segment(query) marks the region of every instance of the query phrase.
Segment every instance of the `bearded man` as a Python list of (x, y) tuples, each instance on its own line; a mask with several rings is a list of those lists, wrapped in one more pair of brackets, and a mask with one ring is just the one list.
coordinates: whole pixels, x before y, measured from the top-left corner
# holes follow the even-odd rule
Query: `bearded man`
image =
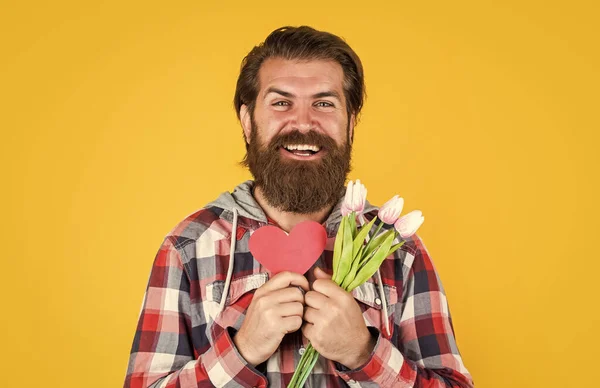
[[(287, 386), (309, 341), (321, 355), (306, 383), (315, 387), (361, 386), (406, 387), (473, 387), (473, 382), (460, 357), (443, 288), (423, 243), (415, 234), (381, 266), (381, 285), (372, 278), (350, 294), (331, 281), (333, 241), (339, 227), (346, 180), (351, 168), (351, 153), (355, 123), (364, 102), (363, 66), (355, 52), (338, 36), (304, 26), (278, 28), (244, 58), (233, 101), (243, 129), (247, 152), (241, 164), (248, 167), (254, 179), (242, 183), (179, 223), (166, 237), (154, 261), (130, 355), (124, 387), (283, 387)], [(264, 225), (274, 225), (289, 233), (298, 223), (311, 220), (324, 226), (328, 240), (325, 251), (306, 274), (283, 272), (273, 275), (253, 257), (247, 244), (252, 233)], [(366, 202), (364, 216), (369, 220), (377, 215), (377, 208)]]

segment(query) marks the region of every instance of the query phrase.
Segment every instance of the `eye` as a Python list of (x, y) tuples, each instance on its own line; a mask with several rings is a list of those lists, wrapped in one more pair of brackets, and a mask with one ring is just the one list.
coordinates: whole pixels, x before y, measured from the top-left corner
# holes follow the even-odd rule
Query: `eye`
[(289, 102), (287, 101), (278, 101), (274, 103), (271, 105), (280, 107), (283, 106), (289, 106)]
[(321, 101), (316, 103), (316, 105), (320, 107), (334, 107), (334, 104), (330, 102), (326, 101)]

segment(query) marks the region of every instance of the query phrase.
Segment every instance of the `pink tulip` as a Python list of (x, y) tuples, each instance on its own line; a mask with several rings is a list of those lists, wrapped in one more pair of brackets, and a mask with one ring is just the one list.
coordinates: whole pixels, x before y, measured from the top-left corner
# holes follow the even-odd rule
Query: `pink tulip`
[(345, 197), (341, 209), (342, 216), (346, 216), (352, 212), (361, 213), (364, 209), (367, 194), (367, 190), (363, 184), (361, 184), (359, 179), (357, 179), (355, 184), (352, 180), (349, 182), (347, 187)]
[(420, 210), (415, 210), (401, 217), (395, 222), (394, 227), (399, 233), (402, 238), (405, 239), (412, 236), (424, 222), (424, 218)]
[(402, 211), (404, 203), (404, 199), (396, 195), (389, 200), (383, 205), (380, 208), (378, 212), (378, 218), (384, 223), (390, 225), (394, 224), (398, 219)]

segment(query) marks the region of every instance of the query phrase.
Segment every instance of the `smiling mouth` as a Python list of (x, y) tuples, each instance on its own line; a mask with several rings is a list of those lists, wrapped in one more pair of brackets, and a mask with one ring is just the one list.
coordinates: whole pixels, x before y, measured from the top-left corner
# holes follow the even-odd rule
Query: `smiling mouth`
[(296, 156), (305, 157), (309, 157), (318, 154), (322, 151), (321, 147), (314, 145), (287, 145), (280, 147), (288, 153)]

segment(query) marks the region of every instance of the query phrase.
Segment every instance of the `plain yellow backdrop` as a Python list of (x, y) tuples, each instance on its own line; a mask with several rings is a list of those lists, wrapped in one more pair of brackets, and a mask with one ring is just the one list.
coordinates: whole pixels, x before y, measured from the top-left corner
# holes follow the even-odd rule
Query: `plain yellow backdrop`
[(245, 153), (242, 132), (231, 103), (242, 56), (279, 26), (307, 24), (343, 36), (362, 58), (365, 67), (368, 97), (355, 138), (353, 179), (362, 179), (369, 190), (369, 200), (379, 205), (396, 193), (404, 197), (407, 209), (422, 209), (427, 220), (420, 231), (447, 290), (460, 351), (478, 387), (597, 387), (595, 372), (600, 347), (598, 301), (598, 192), (599, 101), (598, 8), (593, 1), (513, 1), (361, 2), (335, 1), (219, 3), (215, 1), (173, 2), (3, 2), (0, 13), (0, 110), (2, 174), (2, 364), (3, 386), (121, 387), (141, 303), (153, 258), (165, 234), (179, 221), (251, 175), (236, 165)]

